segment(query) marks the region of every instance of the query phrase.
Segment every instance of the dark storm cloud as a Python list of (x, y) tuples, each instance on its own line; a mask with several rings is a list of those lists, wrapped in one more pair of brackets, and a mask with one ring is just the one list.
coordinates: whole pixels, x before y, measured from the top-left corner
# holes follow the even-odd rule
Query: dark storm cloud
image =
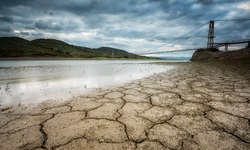
[(44, 38), (44, 34), (40, 33), (30, 33), (30, 34), (29, 38), (30, 36), (29, 40), (40, 39), (40, 38)]
[(41, 33), (31, 33), (32, 36), (43, 36), (43, 34)]
[(11, 32), (12, 31), (10, 27), (10, 26), (5, 25), (1, 25), (0, 27), (0, 31), (5, 32)]
[(213, 0), (197, 0), (197, 3), (204, 5), (209, 5), (213, 4)]
[(6, 16), (2, 16), (1, 18), (0, 16), (0, 21), (4, 21), (10, 23), (14, 22), (13, 21), (13, 17)]
[(63, 30), (64, 28), (61, 24), (55, 23), (54, 24), (52, 20), (46, 21), (40, 20), (35, 23), (35, 27), (39, 29), (44, 29), (44, 30), (48, 29), (55, 30)]
[(42, 13), (53, 16), (55, 14), (52, 12), (46, 12), (46, 11)]
[(35, 1), (38, 2), (38, 0), (22, 0), (24, 1), (16, 0), (7, 0), (5, 1), (1, 1), (1, 7), (8, 7), (22, 5), (29, 5), (33, 2)]
[(107, 36), (112, 37), (116, 35), (116, 37), (131, 38), (131, 39), (135, 38), (139, 37), (137, 38), (141, 38), (145, 37), (151, 33), (147, 32), (144, 32), (133, 29), (134, 30), (128, 29), (110, 29), (112, 30), (108, 30), (101, 33), (105, 34)]
[(75, 14), (81, 15), (86, 14), (116, 14), (128, 11), (130, 8), (127, 7), (128, 5), (129, 4), (123, 1), (119, 1), (105, 0), (106, 1), (100, 0), (87, 0), (73, 3), (75, 2), (68, 1), (60, 5), (59, 8), (62, 9), (66, 10)]
[(56, 6), (57, 5), (59, 5), (56, 3), (61, 3), (61, 1), (59, 0), (42, 0), (44, 1), (38, 0), (4, 0), (6, 1), (1, 1), (1, 2), (0, 8), (8, 8), (20, 6), (26, 6), (31, 8), (35, 8), (37, 10), (42, 10), (43, 8), (43, 12), (46, 11), (46, 8), (52, 8)]
[(36, 28), (32, 26), (26, 26), (25, 29), (35, 30)]
[[(173, 20), (177, 19), (181, 17), (185, 17), (191, 19), (191, 20), (195, 20), (202, 16), (207, 12), (205, 11), (194, 10), (193, 7), (194, 3), (191, 1), (185, 0), (187, 1), (178, 1), (160, 0), (149, 0), (150, 3), (151, 1), (151, 5), (155, 5), (157, 6), (155, 10), (160, 9), (165, 12), (165, 15), (160, 19), (169, 20)], [(198, 12), (200, 13), (197, 13)]]
[(108, 18), (107, 18), (103, 16), (97, 16), (93, 17), (84, 17), (86, 18), (82, 19), (83, 23), (84, 21), (85, 23), (89, 29), (94, 29), (101, 28), (105, 25), (105, 21), (106, 22)]
[(247, 38), (250, 38), (250, 30), (246, 35)]

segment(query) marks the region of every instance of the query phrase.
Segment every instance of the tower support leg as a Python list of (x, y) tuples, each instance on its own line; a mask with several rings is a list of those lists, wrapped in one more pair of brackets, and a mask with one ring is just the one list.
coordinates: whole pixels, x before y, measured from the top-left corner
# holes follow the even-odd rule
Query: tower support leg
[(210, 21), (209, 25), (208, 40), (207, 44), (207, 48), (213, 48), (214, 38), (214, 21)]
[(227, 53), (228, 49), (228, 44), (225, 44), (225, 50)]

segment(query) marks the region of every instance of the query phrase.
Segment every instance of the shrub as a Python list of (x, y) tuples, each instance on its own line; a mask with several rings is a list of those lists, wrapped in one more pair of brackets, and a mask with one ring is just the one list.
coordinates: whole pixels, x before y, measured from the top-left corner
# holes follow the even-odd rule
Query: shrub
[(58, 49), (57, 52), (63, 54), (65, 53), (62, 51), (63, 50)]

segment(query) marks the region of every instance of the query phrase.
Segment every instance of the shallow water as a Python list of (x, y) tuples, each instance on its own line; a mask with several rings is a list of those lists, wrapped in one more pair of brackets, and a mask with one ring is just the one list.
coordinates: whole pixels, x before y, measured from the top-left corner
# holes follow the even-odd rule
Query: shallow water
[(158, 61), (148, 61), (128, 60), (124, 61), (112, 60), (74, 60), (70, 61), (0, 61), (0, 105), (3, 106), (34, 103), (35, 104), (46, 100), (55, 99), (66, 99), (73, 96), (77, 96), (98, 88), (106, 88), (110, 86), (115, 86), (119, 85), (149, 76), (155, 73), (166, 71), (173, 68), (173, 66), (166, 66), (154, 64), (148, 64), (151, 62), (160, 62)]

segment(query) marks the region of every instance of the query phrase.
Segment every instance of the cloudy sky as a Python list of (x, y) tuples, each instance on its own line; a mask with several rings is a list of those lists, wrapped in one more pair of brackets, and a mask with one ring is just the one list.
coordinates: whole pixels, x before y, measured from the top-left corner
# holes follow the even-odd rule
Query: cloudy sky
[[(71, 44), (93, 48), (105, 46), (123, 49), (133, 53), (138, 53), (160, 51), (184, 49), (198, 47), (205, 47), (207, 42), (208, 24), (194, 32), (178, 40), (157, 49), (150, 50), (170, 41), (212, 20), (245, 19), (250, 19), (250, 0), (0, 0), (0, 36), (16, 36), (31, 40), (39, 38), (51, 38), (61, 40)], [(250, 27), (249, 29), (250, 20), (246, 21), (215, 21), (215, 42), (219, 42), (244, 39), (250, 39)], [(187, 57), (192, 55), (193, 51), (185, 52), (161, 54), (167, 56), (180, 56)], [(236, 49), (242, 45), (232, 45), (229, 49)]]

